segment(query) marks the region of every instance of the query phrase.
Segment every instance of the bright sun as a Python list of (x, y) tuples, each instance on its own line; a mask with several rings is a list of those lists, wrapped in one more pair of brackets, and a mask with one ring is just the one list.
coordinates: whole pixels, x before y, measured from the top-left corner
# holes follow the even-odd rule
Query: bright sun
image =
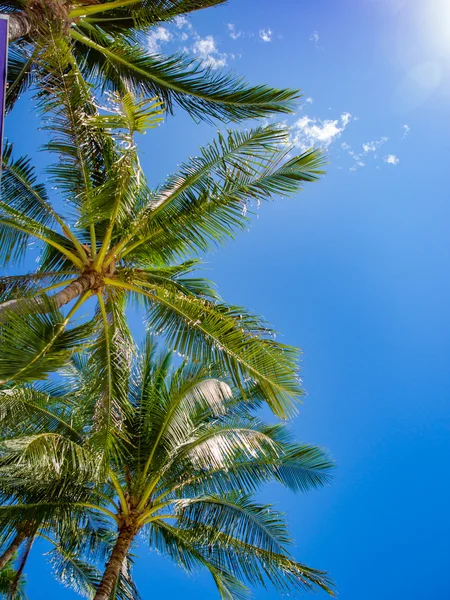
[(423, 0), (417, 3), (417, 16), (419, 20), (417, 25), (421, 32), (423, 48), (425, 52), (435, 56), (436, 59), (443, 60), (450, 64), (450, 0)]

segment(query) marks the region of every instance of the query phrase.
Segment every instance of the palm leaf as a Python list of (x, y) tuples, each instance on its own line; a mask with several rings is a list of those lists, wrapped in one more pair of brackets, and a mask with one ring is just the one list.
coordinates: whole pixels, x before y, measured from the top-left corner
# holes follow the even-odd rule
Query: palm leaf
[[(135, 92), (144, 94), (148, 97), (158, 97), (164, 104), (166, 110), (172, 114), (174, 102), (186, 110), (194, 117), (207, 120), (213, 118), (236, 121), (243, 119), (266, 116), (270, 114), (292, 112), (295, 100), (299, 97), (298, 91), (272, 88), (262, 85), (249, 87), (242, 79), (230, 74), (216, 74), (182, 55), (167, 57), (151, 55), (144, 52), (139, 39), (129, 39), (105, 35), (99, 27), (85, 25), (81, 22), (71, 30), (71, 36), (77, 43), (74, 55), (85, 56), (84, 75), (91, 80), (101, 77), (105, 88), (118, 90), (125, 84), (132, 87)], [(90, 49), (86, 53), (86, 46)]]
[(203, 299), (174, 292), (164, 286), (154, 284), (151, 293), (144, 293), (150, 306), (147, 322), (150, 330), (154, 332), (163, 333), (168, 344), (195, 362), (217, 365), (225, 375), (230, 377), (238, 388), (243, 378), (250, 378), (257, 382), (263, 394), (273, 411), (280, 416), (286, 416), (294, 410), (293, 398), (302, 394), (295, 372), (298, 353), (296, 349), (278, 343), (270, 337), (274, 333), (264, 322), (241, 308), (219, 303), (214, 304)]
[(17, 314), (14, 310), (7, 311), (6, 322), (0, 326), (0, 379), (3, 385), (7, 382), (23, 382), (46, 378), (49, 372), (63, 366), (68, 360), (76, 348), (85, 343), (90, 335), (91, 329), (90, 323), (67, 329), (68, 319), (62, 317), (61, 313), (52, 306), (51, 302), (43, 298), (27, 300), (29, 314)]

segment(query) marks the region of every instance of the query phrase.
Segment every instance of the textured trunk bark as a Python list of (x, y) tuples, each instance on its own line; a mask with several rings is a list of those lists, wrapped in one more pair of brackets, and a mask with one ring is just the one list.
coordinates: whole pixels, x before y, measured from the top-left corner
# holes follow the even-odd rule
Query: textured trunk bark
[(101, 284), (98, 273), (92, 272), (88, 273), (85, 273), (66, 287), (52, 297), (58, 308), (66, 304), (88, 290), (98, 288)]
[[(85, 273), (66, 287), (51, 297), (57, 308), (59, 308), (77, 297), (89, 289), (97, 289), (100, 285), (98, 273)], [(20, 298), (4, 302), (0, 306), (0, 324), (7, 320), (9, 311), (13, 311), (17, 314), (36, 313), (47, 311), (47, 304), (44, 304), (38, 297), (33, 303), (27, 298)]]
[(24, 12), (19, 12), (17, 13), (9, 13), (9, 34), (8, 39), (9, 43), (26, 36), (30, 33), (31, 29), (31, 23), (28, 15)]
[(24, 532), (19, 531), (14, 538), (10, 544), (3, 553), (0, 557), (0, 570), (7, 564), (18, 550), (20, 546), (27, 536)]
[(125, 526), (120, 531), (120, 532), (110, 558), (108, 562), (100, 584), (95, 595), (94, 600), (109, 600), (130, 546), (133, 539), (136, 534), (135, 527)]

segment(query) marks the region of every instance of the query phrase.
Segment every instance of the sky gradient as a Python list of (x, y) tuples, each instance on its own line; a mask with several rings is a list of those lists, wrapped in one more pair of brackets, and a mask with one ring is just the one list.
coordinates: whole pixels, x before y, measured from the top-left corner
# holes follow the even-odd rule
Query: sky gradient
[[(294, 198), (280, 199), (256, 209), (251, 229), (207, 258), (205, 275), (218, 283), (223, 299), (260, 313), (283, 334), (278, 339), (303, 348), (301, 371), (307, 397), (291, 427), (298, 439), (327, 447), (338, 464), (332, 486), (298, 497), (274, 485), (260, 495), (285, 511), (296, 543), (295, 556), (301, 562), (328, 571), (336, 583), (340, 600), (448, 600), (448, 585), (444, 574), (448, 569), (450, 541), (448, 462), (450, 458), (450, 242), (449, 168), (450, 132), (450, 4), (441, 1), (311, 0), (232, 0), (223, 7), (207, 10), (152, 34), (148, 46), (155, 51), (170, 52), (185, 47), (212, 68), (232, 68), (254, 83), (301, 88), (304, 94), (296, 114), (286, 118), (297, 149), (319, 145), (328, 152), (327, 175)], [(143, 169), (153, 186), (215, 134), (217, 127), (197, 124), (179, 110), (176, 115), (140, 139)], [(218, 597), (207, 574), (189, 578), (161, 558), (142, 548), (134, 573), (144, 600), (162, 597), (192, 599)], [(42, 168), (48, 159), (35, 151), (45, 139), (29, 97), (24, 97), (6, 123), (5, 135), (20, 152), (29, 152)], [(36, 544), (28, 570), (29, 599), (78, 597), (54, 582)], [(254, 598), (265, 600), (277, 598), (274, 592), (255, 591)]]

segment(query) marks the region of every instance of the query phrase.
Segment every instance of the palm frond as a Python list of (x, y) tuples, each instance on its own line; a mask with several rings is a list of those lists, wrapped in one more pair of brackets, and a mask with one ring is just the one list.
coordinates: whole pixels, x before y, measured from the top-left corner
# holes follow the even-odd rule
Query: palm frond
[(124, 85), (133, 89), (135, 93), (141, 93), (149, 97), (158, 97), (164, 104), (165, 109), (171, 114), (175, 103), (197, 118), (207, 120), (214, 118), (231, 121), (265, 116), (276, 113), (287, 113), (292, 112), (295, 100), (299, 97), (298, 91), (285, 89), (275, 89), (265, 85), (249, 86), (241, 79), (232, 74), (217, 74), (180, 54), (168, 57), (146, 54), (137, 36), (133, 39), (108, 36), (99, 27), (81, 23), (71, 29), (71, 37), (77, 43), (74, 49), (75, 55), (85, 57), (83, 72), (86, 78), (92, 81), (101, 77), (105, 88), (119, 90)]
[(225, 565), (209, 558), (209, 552), (205, 552), (190, 536), (185, 535), (185, 532), (162, 521), (155, 521), (151, 526), (149, 540), (150, 545), (162, 554), (170, 557), (177, 566), (183, 568), (188, 574), (203, 566), (210, 572), (221, 596), (222, 600), (247, 600), (250, 594), (248, 589), (233, 573), (233, 569), (227, 570)]
[(319, 152), (311, 152), (286, 160), (289, 149), (287, 130), (271, 126), (244, 132), (228, 132), (226, 139), (221, 135), (211, 144), (201, 149), (201, 154), (182, 165), (177, 173), (170, 177), (162, 187), (150, 196), (146, 204), (139, 210), (135, 219), (125, 232), (124, 239), (129, 240), (123, 254), (138, 259), (141, 253), (149, 258), (161, 256), (167, 258), (190, 251), (204, 251), (234, 235), (235, 230), (244, 228), (248, 224), (247, 209), (277, 195), (292, 194), (300, 190), (305, 182), (315, 181), (322, 172), (323, 159)]
[(289, 544), (290, 540), (283, 517), (269, 505), (256, 505), (250, 497), (239, 492), (235, 491), (224, 496), (214, 495), (180, 500), (176, 503), (177, 515), (181, 527), (199, 526), (204, 525), (241, 540), (247, 544), (261, 548), (270, 553), (283, 553), (285, 545)]
[(124, 6), (117, 5), (117, 3), (105, 2), (90, 6), (76, 7), (69, 13), (72, 17), (83, 15), (85, 22), (99, 25), (106, 33), (128, 33), (134, 29), (144, 30), (160, 22), (171, 20), (178, 16), (198, 10), (222, 4), (226, 0), (158, 0), (150, 2), (145, 0), (136, 0), (136, 2), (128, 3)]
[(296, 349), (276, 342), (273, 338), (273, 332), (264, 321), (249, 313), (245, 309), (220, 303), (212, 303), (204, 299), (175, 292), (164, 286), (154, 284), (151, 293), (143, 292), (150, 308), (147, 320), (150, 331), (164, 335), (170, 347), (174, 348), (192, 360), (207, 365), (216, 364), (225, 375), (231, 378), (237, 388), (242, 386), (242, 380), (251, 379), (259, 385), (266, 400), (277, 415), (285, 417), (294, 411), (293, 399), (302, 394), (298, 379), (295, 374), (298, 353)]
[[(6, 93), (5, 103), (7, 112), (11, 110), (15, 103), (35, 82), (36, 73), (38, 69), (36, 59), (40, 49), (33, 44), (22, 41), (9, 44), (8, 49), (8, 62), (7, 77), (8, 85)], [(2, 1), (2, 12), (4, 9), (4, 4)]]
[(37, 299), (27, 299), (29, 314), (19, 314), (13, 310), (7, 311), (6, 317), (2, 315), (5, 320), (0, 326), (0, 380), (4, 386), (8, 382), (23, 382), (46, 378), (48, 373), (64, 365), (73, 353), (75, 349), (86, 342), (91, 332), (91, 327), (89, 323), (67, 329), (68, 319), (63, 317), (59, 311), (54, 308), (50, 300), (41, 297)]

